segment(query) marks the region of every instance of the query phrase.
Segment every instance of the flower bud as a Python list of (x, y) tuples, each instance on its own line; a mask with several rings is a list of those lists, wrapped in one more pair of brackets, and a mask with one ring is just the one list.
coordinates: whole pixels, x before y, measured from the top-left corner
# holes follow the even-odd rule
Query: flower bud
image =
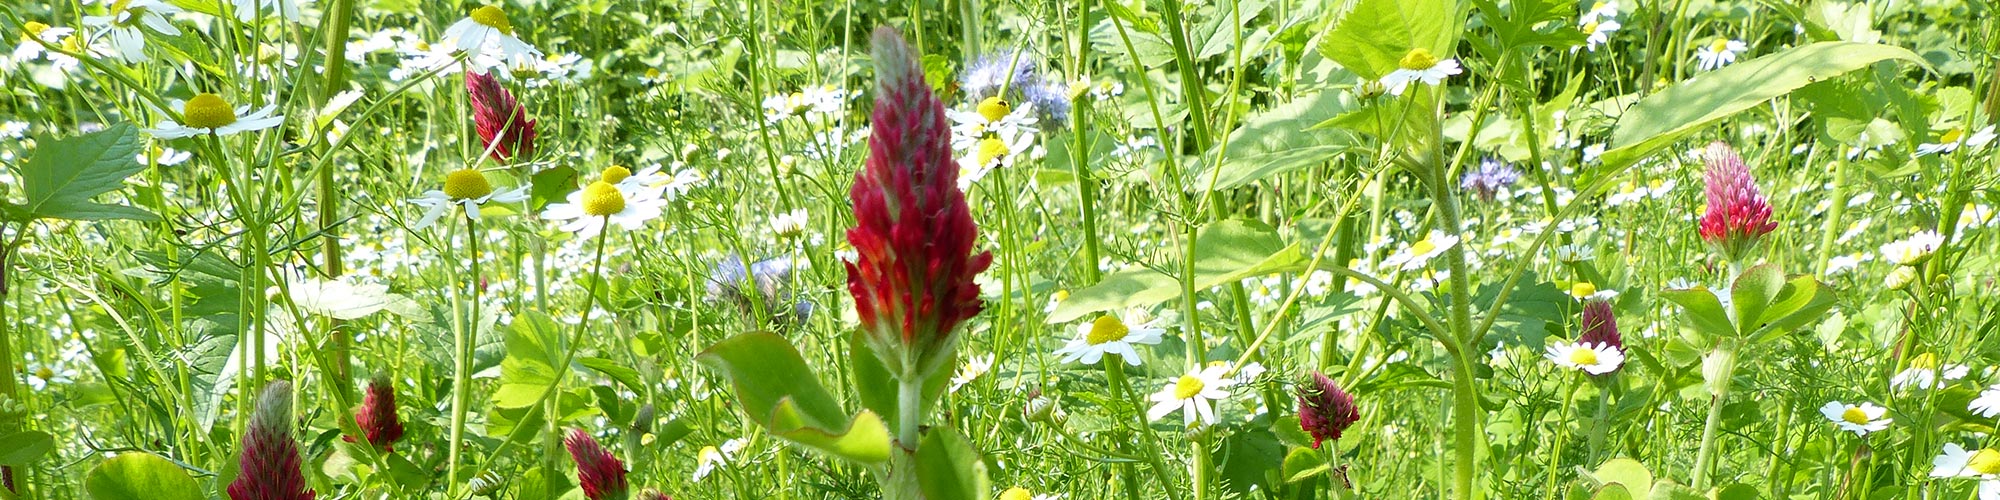
[(1298, 411), (1301, 428), (1314, 438), (1313, 448), (1317, 449), (1325, 439), (1338, 440), (1342, 433), (1360, 418), (1357, 406), (1352, 396), (1342, 390), (1334, 381), (1320, 373), (1314, 372), (1310, 381), (1300, 386), (1298, 393)]
[(590, 500), (625, 500), (628, 496), (628, 487), (625, 470), (622, 463), (608, 451), (602, 448), (597, 441), (582, 429), (572, 429), (564, 441), (566, 446), (578, 468), (578, 480), (586, 498)]
[(1749, 252), (1758, 246), (1764, 236), (1776, 228), (1769, 203), (1759, 190), (1743, 159), (1728, 145), (1718, 141), (1709, 146), (1704, 157), (1707, 168), (1705, 175), (1707, 206), (1699, 225), (1699, 234), (1704, 241), (1725, 258), (1733, 262), (1746, 261)]
[(314, 500), (315, 492), (308, 488), (301, 467), (302, 462), (298, 442), (293, 438), (292, 392), (291, 383), (284, 381), (275, 381), (266, 386), (257, 400), (255, 409), (242, 440), (238, 477), (226, 488), (231, 500)]

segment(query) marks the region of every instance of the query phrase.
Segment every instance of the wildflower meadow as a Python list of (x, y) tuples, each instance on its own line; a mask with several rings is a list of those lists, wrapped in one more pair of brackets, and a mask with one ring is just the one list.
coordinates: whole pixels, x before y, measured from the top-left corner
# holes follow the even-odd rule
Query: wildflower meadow
[(0, 500), (635, 500), (688, 499), (1095, 500), (1350, 499), (1553, 500), (2000, 499), (2000, 133), (2000, 16), (1982, 0), (0, 0), (0, 382)]

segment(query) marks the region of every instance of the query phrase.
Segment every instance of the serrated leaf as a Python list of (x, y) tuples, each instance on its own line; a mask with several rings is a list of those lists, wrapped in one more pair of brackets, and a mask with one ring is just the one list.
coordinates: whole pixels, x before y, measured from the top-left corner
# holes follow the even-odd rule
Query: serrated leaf
[(26, 199), (21, 209), (30, 217), (81, 220), (132, 219), (137, 220), (156, 220), (157, 216), (136, 207), (102, 204), (90, 201), (94, 197), (124, 187), (124, 179), (145, 169), (136, 159), (139, 149), (136, 129), (131, 124), (117, 124), (100, 131), (67, 138), (40, 137), (37, 141), (38, 146), (21, 170), (23, 189)]
[(188, 475), (182, 467), (164, 458), (140, 451), (121, 454), (94, 467), (87, 473), (84, 484), (89, 497), (94, 500), (205, 500), (198, 483)]
[(1441, 58), (1449, 58), (1463, 23), (1462, 12), (1449, 0), (1360, 0), (1335, 25), (1317, 48), (1320, 53), (1367, 80), (1378, 80), (1398, 68), (1399, 61), (1413, 49), (1422, 47)]

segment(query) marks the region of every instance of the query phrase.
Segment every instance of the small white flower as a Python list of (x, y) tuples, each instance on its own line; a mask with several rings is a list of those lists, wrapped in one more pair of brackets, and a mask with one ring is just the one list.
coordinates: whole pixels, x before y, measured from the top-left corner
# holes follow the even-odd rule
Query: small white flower
[(982, 355), (974, 355), (967, 358), (965, 365), (958, 368), (951, 380), (949, 391), (953, 393), (979, 377), (990, 371), (995, 361), (995, 356), (991, 353)]
[(482, 173), (472, 168), (449, 173), (444, 188), (426, 191), (422, 197), (406, 200), (425, 209), (425, 214), (412, 229), (424, 229), (434, 224), (450, 207), (461, 206), (472, 221), (479, 221), (481, 207), (488, 202), (518, 203), (528, 199), (529, 186), (522, 186), (508, 191), (494, 191)]
[(1204, 425), (1212, 425), (1219, 420), (1214, 406), (1216, 402), (1228, 397), (1228, 388), (1236, 384), (1234, 380), (1223, 377), (1229, 368), (1225, 365), (1216, 365), (1186, 374), (1166, 384), (1161, 391), (1149, 397), (1155, 404), (1148, 410), (1147, 417), (1149, 421), (1156, 421), (1177, 410), (1182, 412), (1185, 425), (1193, 426), (1198, 422)]
[(1079, 326), (1076, 337), (1054, 353), (1063, 357), (1063, 362), (1081, 362), (1088, 365), (1098, 363), (1106, 353), (1120, 355), (1129, 365), (1136, 366), (1141, 364), (1138, 353), (1133, 344), (1154, 345), (1159, 343), (1164, 330), (1144, 324), (1132, 328), (1116, 314), (1105, 314), (1092, 321)]
[(692, 476), (693, 481), (699, 482), (712, 473), (718, 467), (728, 465), (743, 448), (747, 445), (747, 441), (741, 438), (727, 440), (720, 448), (713, 446), (706, 446), (698, 452), (698, 465)]
[(138, 163), (150, 165), (155, 164), (162, 166), (171, 166), (181, 164), (191, 158), (191, 153), (175, 149), (155, 146), (147, 149), (135, 155), (135, 159)]
[(1625, 359), (1624, 353), (1619, 349), (1608, 344), (1559, 342), (1548, 346), (1545, 355), (1550, 361), (1564, 368), (1580, 370), (1593, 375), (1603, 375), (1618, 370), (1622, 365)]
[(1397, 252), (1383, 259), (1380, 267), (1387, 268), (1395, 268), (1405, 271), (1412, 271), (1423, 268), (1433, 258), (1454, 247), (1459, 241), (1459, 237), (1436, 230), (1432, 230), (1424, 239), (1400, 248)]
[(1439, 85), (1448, 77), (1462, 73), (1462, 68), (1456, 59), (1438, 59), (1425, 49), (1417, 48), (1410, 51), (1400, 62), (1398, 68), (1382, 78), (1381, 82), (1388, 90), (1390, 94), (1400, 96), (1411, 83), (1420, 82), (1427, 85)]
[(82, 21), (84, 25), (101, 30), (92, 38), (101, 38), (108, 41), (115, 54), (121, 59), (130, 63), (144, 62), (150, 60), (143, 51), (145, 44), (145, 35), (140, 29), (141, 25), (158, 33), (168, 36), (179, 36), (181, 32), (168, 21), (168, 17), (183, 12), (180, 8), (160, 0), (133, 0), (113, 5), (113, 10), (108, 16), (85, 16)]
[(510, 21), (499, 7), (489, 5), (476, 8), (465, 18), (453, 24), (444, 31), (442, 45), (472, 54), (488, 56), (486, 64), (482, 64), (482, 69), (491, 68), (493, 63), (506, 64), (519, 61), (539, 59), (543, 56), (540, 50), (513, 35), (514, 31)]
[(1917, 156), (1923, 156), (1931, 154), (1946, 154), (1954, 152), (1962, 147), (1981, 148), (1993, 142), (1996, 137), (1995, 126), (1990, 125), (1968, 135), (1963, 128), (1954, 128), (1947, 131), (1940, 137), (1938, 143), (1922, 143), (1916, 149)]
[(1879, 249), (1884, 260), (1900, 265), (1916, 265), (1926, 260), (1940, 247), (1945, 243), (1944, 238), (1935, 231), (1926, 230), (1917, 233), (1905, 239), (1885, 244)]
[(1736, 59), (1738, 54), (1747, 51), (1747, 45), (1742, 41), (1718, 38), (1714, 42), (1697, 50), (1695, 56), (1698, 61), (1698, 68), (1704, 71), (1713, 71), (1733, 63)]
[(1831, 401), (1820, 409), (1822, 414), (1842, 430), (1854, 432), (1858, 436), (1864, 436), (1870, 433), (1885, 430), (1894, 420), (1886, 417), (1887, 409), (1866, 402), (1855, 405), (1845, 404), (1839, 401)]
[(1950, 381), (1964, 378), (1969, 373), (1969, 367), (1961, 364), (1944, 364), (1940, 366), (1934, 354), (1925, 353), (1915, 358), (1909, 367), (1893, 376), (1891, 382), (1892, 388), (1899, 389), (1910, 387), (1927, 390), (1941, 387)]
[(301, 12), (296, 2), (292, 0), (232, 0), (236, 18), (240, 21), (248, 23), (256, 19), (266, 10), (276, 11), (278, 15), (287, 21), (298, 21), (301, 17)]
[(807, 210), (801, 208), (773, 216), (770, 221), (770, 225), (775, 233), (786, 236), (793, 235), (803, 232), (809, 222)]
[(1601, 21), (1586, 21), (1581, 28), (1587, 35), (1586, 42), (1587, 49), (1593, 52), (1599, 46), (1607, 43), (1611, 34), (1623, 26), (1616, 21), (1608, 20)]
[(1593, 4), (1591, 8), (1580, 16), (1580, 22), (1587, 23), (1614, 16), (1618, 14), (1618, 2), (1614, 0), (1609, 1), (1600, 1)]
[(156, 138), (167, 139), (183, 138), (207, 134), (223, 136), (278, 127), (284, 123), (284, 116), (274, 115), (277, 105), (267, 105), (254, 111), (248, 106), (237, 107), (232, 110), (227, 102), (215, 94), (200, 94), (187, 101), (175, 103), (186, 124), (178, 123), (171, 120), (163, 120), (161, 127), (145, 130)]
[(2000, 450), (1985, 448), (1974, 450), (1967, 450), (1956, 443), (1948, 443), (1943, 446), (1942, 453), (1933, 459), (1933, 469), (1928, 475), (1933, 478), (1962, 478), (1979, 480), (1978, 495), (1979, 500), (2000, 500)]
[(1968, 404), (1968, 410), (1983, 417), (1989, 418), (2000, 417), (2000, 384), (1996, 384), (1985, 389), (1973, 400)]
[(668, 201), (661, 197), (661, 191), (650, 188), (626, 190), (601, 180), (569, 194), (564, 202), (549, 205), (543, 214), (543, 218), (555, 221), (567, 221), (560, 226), (561, 230), (573, 233), (583, 240), (598, 236), (608, 224), (614, 223), (627, 230), (638, 230), (647, 222), (662, 215)]

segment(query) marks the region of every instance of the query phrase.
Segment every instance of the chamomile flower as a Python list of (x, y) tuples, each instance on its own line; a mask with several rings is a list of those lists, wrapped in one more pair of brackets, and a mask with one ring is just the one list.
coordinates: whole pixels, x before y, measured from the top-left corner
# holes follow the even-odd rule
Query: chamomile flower
[(2000, 384), (1996, 384), (1985, 389), (1974, 399), (1968, 404), (1968, 410), (1983, 417), (1989, 418), (2000, 417)]
[(599, 180), (569, 194), (563, 203), (550, 204), (542, 216), (553, 221), (566, 221), (560, 227), (562, 231), (573, 233), (583, 240), (598, 236), (608, 224), (616, 224), (628, 230), (640, 229), (645, 223), (662, 215), (664, 207), (668, 202), (662, 198), (659, 190), (649, 188), (645, 189), (625, 190), (605, 180)]
[(179, 8), (162, 0), (132, 0), (113, 3), (111, 12), (105, 16), (87, 16), (82, 19), (83, 24), (100, 30), (98, 35), (107, 40), (115, 55), (128, 63), (146, 62), (150, 59), (144, 54), (145, 36), (140, 25), (166, 36), (179, 36), (180, 32), (167, 18), (183, 11)]
[(1228, 389), (1237, 382), (1224, 376), (1230, 368), (1224, 363), (1188, 373), (1166, 384), (1160, 392), (1153, 394), (1149, 399), (1155, 403), (1147, 412), (1148, 421), (1156, 421), (1178, 410), (1183, 414), (1184, 425), (1192, 426), (1198, 422), (1203, 425), (1214, 425), (1218, 420), (1215, 403), (1229, 396)]
[(727, 441), (720, 447), (712, 446), (705, 446), (697, 453), (698, 465), (692, 476), (693, 481), (699, 482), (704, 479), (719, 467), (728, 465), (743, 448), (748, 444), (743, 438), (735, 438)]
[(1911, 266), (1924, 262), (1939, 248), (1945, 243), (1943, 237), (1934, 231), (1926, 230), (1917, 233), (1905, 239), (1891, 242), (1883, 245), (1880, 250), (1884, 260), (1900, 265)]
[(1581, 30), (1586, 33), (1586, 48), (1593, 53), (1598, 46), (1608, 43), (1609, 37), (1612, 33), (1620, 29), (1622, 25), (1614, 20), (1594, 20), (1585, 22), (1581, 26)]
[(1425, 238), (1398, 249), (1398, 251), (1383, 259), (1380, 267), (1385, 269), (1394, 268), (1404, 271), (1412, 271), (1423, 268), (1433, 258), (1454, 247), (1459, 241), (1459, 237), (1433, 229)]
[(1547, 346), (1545, 356), (1552, 362), (1561, 367), (1583, 371), (1592, 375), (1604, 375), (1618, 370), (1626, 359), (1622, 350), (1607, 343), (1582, 343), (1560, 342)]
[(1439, 85), (1448, 77), (1462, 73), (1461, 65), (1453, 58), (1440, 59), (1424, 48), (1414, 48), (1399, 61), (1399, 67), (1381, 79), (1381, 83), (1388, 88), (1388, 92), (1393, 95), (1401, 95), (1411, 83), (1420, 82), (1429, 85)]
[(422, 197), (407, 200), (411, 203), (425, 208), (424, 216), (412, 228), (423, 229), (432, 225), (452, 206), (461, 206), (472, 221), (479, 220), (481, 207), (488, 202), (517, 203), (527, 200), (529, 187), (525, 186), (510, 190), (496, 192), (484, 174), (475, 169), (461, 169), (448, 174), (442, 190), (427, 190)]
[(1034, 494), (1029, 490), (1025, 488), (1017, 486), (1006, 490), (999, 494), (998, 500), (1061, 500), (1062, 495), (1040, 494)]
[(1050, 314), (1054, 312), (1060, 304), (1070, 296), (1069, 290), (1058, 290), (1050, 295), (1043, 309), (1044, 314)]
[(135, 162), (148, 165), (169, 166), (181, 164), (191, 158), (191, 153), (171, 148), (152, 146), (135, 155)]
[(249, 106), (231, 108), (230, 104), (217, 94), (204, 93), (195, 96), (179, 105), (179, 111), (186, 123), (176, 123), (170, 120), (163, 121), (163, 126), (146, 131), (157, 138), (166, 139), (183, 138), (206, 134), (225, 136), (239, 133), (274, 128), (284, 123), (284, 116), (273, 116), (277, 105), (267, 105), (253, 112)]
[(1065, 362), (1081, 362), (1088, 365), (1097, 363), (1106, 353), (1120, 355), (1128, 365), (1137, 366), (1142, 364), (1133, 344), (1154, 345), (1160, 343), (1164, 329), (1152, 328), (1150, 324), (1142, 324), (1135, 328), (1129, 325), (1117, 315), (1105, 314), (1090, 322), (1079, 326), (1076, 338), (1055, 352)]
[(64, 27), (55, 27), (40, 22), (30, 21), (23, 26), (20, 40), (11, 55), (12, 60), (17, 63), (31, 61), (46, 54), (50, 56), (51, 60), (55, 57), (64, 55), (48, 51), (44, 45), (63, 46), (64, 40), (75, 33), (75, 29)]
[(1916, 149), (1917, 156), (1923, 156), (1931, 154), (1946, 154), (1954, 152), (1963, 147), (1982, 148), (1993, 142), (1996, 137), (1995, 126), (1990, 125), (1968, 135), (1964, 128), (1954, 128), (1947, 131), (1940, 137), (1937, 143), (1922, 143)]
[(538, 49), (514, 36), (514, 29), (504, 11), (497, 6), (487, 5), (475, 9), (465, 18), (448, 27), (443, 34), (444, 44), (457, 50), (475, 54), (490, 53), (497, 54), (499, 60), (507, 62), (542, 58), (542, 54)]
[(809, 221), (807, 210), (800, 208), (772, 216), (770, 222), (773, 231), (780, 236), (794, 236), (803, 232)]
[(1891, 384), (1892, 388), (1899, 389), (1912, 386), (1927, 390), (1937, 388), (1950, 381), (1964, 378), (1969, 373), (1969, 367), (1961, 364), (1941, 364), (1935, 354), (1923, 353), (1913, 358), (1908, 367), (1892, 377)]
[(995, 356), (991, 353), (982, 355), (975, 355), (968, 357), (965, 364), (957, 369), (950, 381), (949, 392), (954, 393), (962, 387), (990, 371), (995, 361)]
[(247, 23), (256, 19), (266, 10), (273, 11), (280, 17), (287, 21), (298, 21), (302, 17), (298, 4), (293, 0), (232, 0), (235, 16), (238, 20)]
[(1865, 436), (1870, 433), (1885, 430), (1894, 420), (1886, 417), (1887, 410), (1872, 403), (1846, 404), (1839, 401), (1831, 401), (1820, 409), (1822, 414), (1837, 425), (1839, 429), (1852, 432), (1859, 436)]
[(2000, 500), (2000, 450), (1985, 448), (1974, 450), (1967, 450), (1956, 443), (1948, 443), (1943, 446), (1941, 454), (1933, 458), (1933, 469), (1928, 476), (1935, 478), (1958, 478), (1975, 479), (1980, 481), (1978, 491), (1980, 500)]
[(1741, 41), (1722, 38), (1717, 38), (1711, 43), (1698, 49), (1695, 54), (1698, 61), (1698, 68), (1704, 71), (1716, 70), (1733, 63), (1739, 54), (1747, 51), (1747, 45)]
[(1601, 19), (1611, 17), (1618, 14), (1618, 2), (1613, 0), (1595, 2), (1589, 10), (1583, 13), (1580, 17), (1580, 23), (1588, 23), (1598, 21)]

